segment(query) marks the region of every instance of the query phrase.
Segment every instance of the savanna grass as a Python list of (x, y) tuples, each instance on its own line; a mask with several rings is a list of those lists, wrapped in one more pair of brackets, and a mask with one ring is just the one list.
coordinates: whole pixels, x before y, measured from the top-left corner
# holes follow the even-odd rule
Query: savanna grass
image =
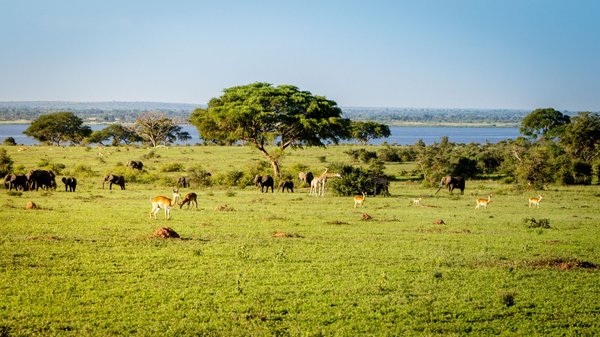
[[(55, 191), (11, 193), (0, 191), (0, 224), (0, 335), (118, 336), (197, 335), (233, 336), (304, 335), (499, 335), (593, 335), (600, 331), (598, 291), (599, 186), (575, 187), (556, 186), (546, 191), (539, 209), (527, 207), (527, 198), (537, 191), (518, 191), (494, 181), (468, 181), (465, 195), (450, 195), (411, 181), (391, 183), (391, 197), (366, 197), (365, 207), (354, 209), (352, 197), (336, 197), (328, 190), (323, 198), (309, 196), (307, 187), (296, 188), (296, 193), (260, 193), (253, 185), (245, 188), (181, 188), (181, 193), (197, 192), (199, 210), (175, 207), (170, 221), (160, 212), (157, 221), (149, 218), (151, 196), (172, 196), (170, 182), (183, 172), (162, 172), (165, 166), (177, 163), (185, 169), (200, 165), (213, 174), (252, 167), (261, 156), (249, 147), (216, 147), (190, 146), (150, 149), (132, 147), (98, 148), (32, 146), (25, 151), (6, 147), (16, 166), (32, 169), (43, 159), (49, 164), (64, 164), (63, 173), (76, 175), (80, 183), (75, 193), (66, 193), (62, 185)], [(347, 162), (346, 146), (291, 151), (282, 161), (284, 169), (302, 164), (318, 174), (332, 162)], [(101, 188), (103, 174), (122, 168), (128, 160), (143, 160), (145, 174), (158, 180), (127, 183), (126, 190)], [(151, 234), (163, 225), (174, 229), (182, 239), (156, 239)], [(548, 219), (551, 228), (530, 228), (523, 223), (523, 218)], [(474, 199), (494, 194), (488, 209), (476, 210)], [(388, 165), (386, 173), (397, 176), (412, 163)], [(28, 200), (34, 201), (41, 209), (24, 210)], [(415, 197), (423, 198), (419, 207), (410, 203)], [(433, 224), (439, 218), (446, 224)]]

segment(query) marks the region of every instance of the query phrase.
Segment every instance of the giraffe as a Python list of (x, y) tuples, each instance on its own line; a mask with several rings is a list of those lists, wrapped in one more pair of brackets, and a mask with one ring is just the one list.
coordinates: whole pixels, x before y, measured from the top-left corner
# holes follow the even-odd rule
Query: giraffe
[(311, 186), (310, 195), (320, 196), (324, 196), (325, 186), (328, 179), (336, 177), (341, 178), (341, 175), (337, 173), (328, 173), (328, 168), (326, 168), (324, 172), (319, 176), (314, 178), (312, 182), (311, 181)]

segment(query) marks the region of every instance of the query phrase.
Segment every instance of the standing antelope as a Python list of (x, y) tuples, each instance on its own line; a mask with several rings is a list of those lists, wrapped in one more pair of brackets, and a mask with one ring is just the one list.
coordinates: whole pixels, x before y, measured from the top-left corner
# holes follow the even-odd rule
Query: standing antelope
[(539, 208), (540, 203), (542, 199), (542, 196), (540, 195), (537, 196), (539, 197), (531, 197), (528, 199), (529, 203), (529, 207), (532, 207), (532, 205), (538, 208)]
[(189, 209), (193, 202), (195, 209), (197, 209), (197, 196), (195, 193), (191, 192), (191, 193), (186, 194), (184, 198), (178, 203), (180, 206), (180, 210), (184, 204), (187, 204), (188, 206), (187, 208)]
[(487, 199), (481, 198), (476, 199), (476, 204), (477, 204), (475, 208), (478, 209), (479, 209), (480, 206), (482, 206), (487, 209), (488, 204), (492, 201), (491, 200), (492, 194), (489, 194)]
[(354, 197), (354, 208), (358, 207), (356, 206), (358, 205), (362, 205), (360, 206), (364, 207), (365, 197), (366, 199), (366, 193), (364, 192), (362, 192), (362, 196), (357, 195), (355, 196)]
[(176, 204), (177, 201), (180, 197), (178, 189), (173, 189), (173, 199), (168, 198), (164, 196), (157, 196), (150, 199), (152, 205), (152, 209), (150, 213), (150, 218), (154, 217), (156, 220), (156, 215), (161, 208), (163, 208), (165, 212), (165, 217), (167, 220), (170, 219), (170, 210), (172, 206)]

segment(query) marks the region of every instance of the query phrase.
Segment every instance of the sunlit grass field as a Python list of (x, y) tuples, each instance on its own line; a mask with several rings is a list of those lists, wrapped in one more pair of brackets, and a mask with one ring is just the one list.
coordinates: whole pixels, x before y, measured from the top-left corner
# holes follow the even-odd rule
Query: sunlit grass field
[[(308, 196), (308, 188), (296, 188), (295, 193), (262, 193), (252, 186), (245, 188), (185, 188), (180, 191), (198, 193), (198, 210), (175, 207), (168, 222), (160, 211), (157, 220), (150, 219), (150, 196), (171, 196), (173, 189), (162, 182), (127, 183), (126, 190), (102, 188), (102, 176), (132, 160), (142, 160), (146, 171), (157, 176), (181, 177), (186, 172), (160, 172), (166, 164), (181, 163), (185, 168), (200, 165), (212, 173), (245, 168), (263, 159), (253, 148), (190, 146), (151, 149), (132, 148), (37, 147), (5, 147), (17, 167), (25, 171), (36, 168), (40, 162), (64, 164), (63, 174), (71, 174), (77, 165), (90, 165), (93, 172), (79, 178), (76, 193), (66, 193), (58, 175), (58, 190), (11, 193), (0, 189), (0, 336), (123, 336), (323, 336), (530, 335), (590, 336), (600, 334), (600, 233), (600, 186), (575, 187), (553, 186), (543, 191), (522, 191), (512, 186), (489, 180), (469, 181), (463, 196), (421, 186), (419, 182), (401, 179), (392, 183), (389, 197), (367, 197), (364, 207), (354, 208), (352, 197), (339, 197), (327, 190), (325, 197)], [(332, 163), (351, 161), (344, 153), (351, 145), (290, 151), (282, 161), (283, 170), (302, 163), (318, 174)], [(153, 232), (164, 225), (174, 229), (182, 239), (153, 239)], [(386, 164), (386, 173), (401, 178), (399, 173), (411, 169), (413, 163)], [(494, 194), (488, 209), (475, 209), (475, 198)], [(544, 196), (539, 209), (528, 207), (527, 199), (540, 193)], [(41, 209), (24, 210), (28, 201), (34, 201)], [(531, 218), (550, 225), (532, 228)], [(416, 197), (423, 198), (420, 207), (411, 203)], [(141, 159), (153, 150), (152, 158)], [(433, 224), (439, 218), (446, 224)]]

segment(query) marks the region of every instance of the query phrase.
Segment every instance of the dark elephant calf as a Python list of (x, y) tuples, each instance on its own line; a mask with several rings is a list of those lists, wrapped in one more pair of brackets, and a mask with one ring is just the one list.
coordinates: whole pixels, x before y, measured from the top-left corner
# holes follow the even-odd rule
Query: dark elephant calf
[(76, 188), (77, 182), (76, 178), (72, 177), (64, 177), (63, 176), (62, 181), (65, 185), (65, 191), (68, 192), (75, 192)]

